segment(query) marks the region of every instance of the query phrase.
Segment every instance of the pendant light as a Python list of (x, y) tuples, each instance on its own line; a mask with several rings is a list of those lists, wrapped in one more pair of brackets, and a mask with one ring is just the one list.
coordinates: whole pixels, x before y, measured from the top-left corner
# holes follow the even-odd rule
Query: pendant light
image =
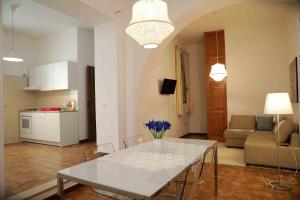
[(225, 65), (220, 63), (219, 64), (219, 60), (218, 53), (219, 53), (218, 48), (218, 33), (216, 30), (216, 35), (217, 57), (217, 63), (213, 65), (212, 64), (211, 70), (209, 76), (214, 80), (218, 82), (223, 80), (227, 75), (227, 70), (226, 72)]
[(173, 32), (175, 28), (169, 18), (168, 13), (168, 8), (167, 3), (161, 0), (139, 0), (133, 5), (132, 12), (132, 18), (129, 24), (126, 29), (126, 33), (138, 42), (142, 46), (147, 49), (151, 49), (159, 47), (163, 40), (169, 36)]
[(15, 12), (17, 7), (19, 6), (16, 5), (12, 5), (10, 6), (12, 14), (11, 27), (11, 50), (5, 54), (3, 55), (3, 59), (4, 61), (15, 62), (22, 62), (24, 61), (23, 58), (22, 58), (15, 52), (14, 47), (14, 12)]

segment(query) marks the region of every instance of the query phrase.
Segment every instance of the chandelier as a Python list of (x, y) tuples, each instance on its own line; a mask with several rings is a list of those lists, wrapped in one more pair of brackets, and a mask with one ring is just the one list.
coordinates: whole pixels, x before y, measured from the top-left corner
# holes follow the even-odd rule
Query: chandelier
[(133, 5), (132, 12), (132, 18), (129, 24), (126, 29), (126, 33), (139, 43), (142, 46), (147, 49), (151, 49), (159, 47), (163, 40), (169, 36), (173, 32), (175, 28), (168, 16), (168, 8), (167, 3), (161, 0), (139, 0)]

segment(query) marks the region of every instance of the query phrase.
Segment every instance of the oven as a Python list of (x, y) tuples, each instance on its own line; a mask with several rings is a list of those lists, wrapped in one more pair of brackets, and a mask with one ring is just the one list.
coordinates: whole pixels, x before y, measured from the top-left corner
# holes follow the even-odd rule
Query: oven
[(27, 116), (21, 115), (20, 118), (20, 133), (21, 137), (30, 138), (32, 134), (32, 118), (31, 116)]

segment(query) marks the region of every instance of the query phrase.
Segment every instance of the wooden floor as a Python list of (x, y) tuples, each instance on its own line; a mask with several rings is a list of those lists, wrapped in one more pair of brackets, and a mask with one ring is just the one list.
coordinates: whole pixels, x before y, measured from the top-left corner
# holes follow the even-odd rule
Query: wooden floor
[[(83, 152), (87, 150), (95, 147), (95, 143), (86, 143), (63, 148), (51, 146), (23, 142), (23, 143), (10, 144), (5, 146), (6, 188), (7, 196), (29, 189), (38, 185), (55, 179), (55, 173), (59, 170), (80, 163), (84, 161)], [(203, 184), (198, 185), (196, 189), (192, 194), (191, 200), (205, 199), (212, 200), (260, 200), (268, 199), (281, 200), (300, 200), (300, 175), (292, 181), (292, 190), (288, 192), (273, 191), (265, 186), (265, 181), (269, 179), (277, 179), (277, 174), (276, 170), (250, 167), (241, 167), (225, 165), (219, 165), (219, 194), (216, 198), (213, 193), (213, 182), (212, 173), (208, 175)], [(83, 186), (65, 195), (67, 200), (105, 200), (96, 195), (87, 187)]]
[(10, 196), (17, 193), (21, 192), (39, 185), (53, 180), (56, 178), (56, 172), (61, 169), (69, 167), (80, 163), (84, 161), (84, 157), (83, 152), (96, 146), (95, 142), (85, 143), (62, 148), (53, 146), (38, 144), (23, 142), (18, 143), (5, 145), (5, 175), (6, 197)]
[[(277, 178), (277, 174), (276, 170), (271, 169), (267, 169), (248, 167), (241, 167), (225, 165), (219, 165), (219, 192), (218, 197), (214, 195), (213, 179), (212, 174), (207, 178), (205, 179), (204, 183), (198, 185), (194, 191), (189, 193), (191, 193), (187, 200), (257, 200), (300, 200), (300, 177), (298, 174), (297, 178), (292, 181), (292, 190), (288, 192), (276, 191), (266, 187), (265, 182), (267, 180), (272, 179), (272, 180)], [(66, 194), (65, 199), (68, 200), (105, 200), (108, 198), (103, 198), (98, 196), (91, 191), (88, 187), (83, 186), (71, 192)], [(287, 179), (289, 177), (290, 173), (285, 174)], [(175, 199), (173, 198), (163, 198), (167, 200)]]

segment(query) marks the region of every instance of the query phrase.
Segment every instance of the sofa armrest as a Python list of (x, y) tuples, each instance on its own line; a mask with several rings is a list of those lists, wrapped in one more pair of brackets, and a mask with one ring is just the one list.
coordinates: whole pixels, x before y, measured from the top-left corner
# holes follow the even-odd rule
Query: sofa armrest
[(292, 133), (290, 137), (290, 145), (294, 147), (300, 147), (299, 134), (297, 133)]

